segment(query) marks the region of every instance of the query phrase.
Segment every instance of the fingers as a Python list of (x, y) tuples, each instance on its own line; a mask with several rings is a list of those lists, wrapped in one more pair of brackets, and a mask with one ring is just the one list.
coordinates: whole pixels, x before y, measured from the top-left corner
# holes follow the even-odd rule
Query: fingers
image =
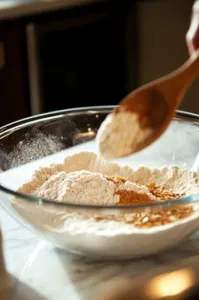
[(186, 35), (186, 41), (188, 49), (190, 55), (194, 53), (198, 48), (199, 50), (199, 1), (196, 1), (193, 7), (193, 11), (190, 25), (189, 29)]
[(199, 14), (194, 14), (191, 21), (190, 27), (186, 35), (186, 39), (188, 50), (190, 55), (194, 53), (199, 47)]

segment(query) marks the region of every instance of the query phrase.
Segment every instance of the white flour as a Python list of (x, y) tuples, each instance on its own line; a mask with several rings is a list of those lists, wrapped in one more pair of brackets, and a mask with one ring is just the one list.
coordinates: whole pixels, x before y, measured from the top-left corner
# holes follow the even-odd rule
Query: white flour
[(119, 196), (115, 194), (114, 195), (115, 185), (113, 182), (109, 181), (102, 175), (97, 173), (93, 173), (86, 171), (78, 171), (67, 174), (67, 173), (63, 171), (53, 175), (46, 181), (33, 191), (32, 195), (38, 196), (42, 198), (63, 202), (68, 202), (80, 204), (101, 205), (106, 205), (108, 204), (113, 205), (119, 202)]
[[(146, 185), (153, 183), (159, 186), (164, 185), (165, 189), (169, 192), (187, 195), (199, 193), (199, 180), (196, 173), (188, 170), (182, 170), (175, 166), (171, 167), (166, 167), (159, 169), (151, 169), (144, 167), (134, 170), (126, 166), (120, 166), (117, 164), (101, 160), (93, 152), (82, 152), (66, 157), (63, 164), (59, 164), (41, 168), (35, 172), (31, 181), (26, 183), (19, 188), (19, 192), (36, 196), (43, 198), (55, 200), (57, 202), (65, 202), (87, 204), (112, 205), (119, 202), (119, 196), (114, 194), (116, 190), (133, 190), (138, 193), (147, 194), (153, 200), (162, 200), (151, 195)], [(117, 189), (113, 182), (107, 180), (104, 176), (119, 176), (127, 180), (126, 184), (120, 185)], [(43, 222), (44, 227), (48, 222), (48, 227), (54, 227), (49, 223), (48, 216), (40, 218), (35, 214), (33, 222)], [(18, 205), (20, 201), (23, 203), (22, 210), (26, 210), (31, 204), (23, 200), (13, 200), (14, 205)], [(55, 219), (60, 217), (55, 214), (53, 217)], [(45, 212), (45, 206), (41, 209)], [(50, 219), (52, 222), (52, 214)], [(34, 215), (34, 211), (31, 213)]]
[(141, 127), (136, 114), (131, 112), (119, 112), (115, 113), (109, 114), (101, 125), (98, 131), (97, 137), (98, 146), (100, 154), (106, 159), (110, 159), (127, 155), (133, 153), (137, 147), (137, 145), (141, 143), (145, 138), (149, 137), (151, 132), (149, 129), (145, 129), (141, 128)]
[(97, 205), (114, 205), (119, 204), (120, 200), (120, 196), (116, 192), (127, 190), (125, 191), (133, 191), (138, 194), (142, 194), (146, 195), (152, 200), (156, 201), (160, 200), (150, 193), (148, 188), (145, 186), (136, 184), (132, 182), (127, 181), (124, 183), (119, 182), (118, 184), (108, 179), (103, 175), (99, 173), (90, 172), (84, 170), (67, 173), (64, 171), (54, 173), (56, 174), (49, 175), (49, 170), (45, 168), (39, 170), (34, 176), (32, 181), (25, 184), (18, 190), (21, 192), (26, 193), (45, 199), (53, 200), (57, 202), (72, 203), (80, 204)]

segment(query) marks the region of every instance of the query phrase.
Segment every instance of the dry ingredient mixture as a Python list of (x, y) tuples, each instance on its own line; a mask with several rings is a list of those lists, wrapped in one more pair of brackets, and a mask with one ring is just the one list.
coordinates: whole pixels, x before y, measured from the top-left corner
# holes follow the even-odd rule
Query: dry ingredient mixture
[(67, 173), (63, 171), (50, 175), (49, 170), (47, 169), (41, 169), (36, 175), (32, 181), (22, 186), (18, 191), (45, 199), (52, 200), (56, 202), (60, 202), (93, 205), (122, 205), (126, 204), (133, 205), (143, 203), (150, 203), (154, 201), (160, 201), (161, 199), (154, 194), (150, 192), (151, 188), (143, 185), (139, 185), (125, 180), (119, 177), (113, 176), (112, 177), (103, 175), (103, 174), (91, 172), (83, 170), (74, 172)]
[[(24, 193), (43, 198), (57, 202), (70, 202), (79, 204), (100, 205), (131, 205), (158, 202), (175, 199), (195, 193), (199, 193), (199, 181), (196, 173), (186, 170), (182, 170), (177, 167), (167, 167), (160, 169), (151, 169), (144, 167), (134, 170), (126, 166), (122, 166), (102, 160), (99, 164), (99, 160), (95, 154), (90, 152), (79, 152), (81, 153), (66, 157), (63, 164), (52, 165), (48, 167), (41, 168), (35, 172), (31, 181), (24, 184), (18, 191)], [(100, 215), (86, 215), (68, 212), (66, 207), (63, 215), (63, 209), (56, 208), (56, 213), (49, 212), (48, 210), (41, 216), (42, 222), (46, 223), (48, 228), (63, 227), (77, 220), (91, 221), (97, 224), (110, 222), (114, 222), (140, 228), (164, 225), (193, 215), (193, 206), (189, 205), (178, 206), (164, 209), (160, 208), (145, 210), (143, 208), (132, 213), (119, 213), (117, 216), (113, 215), (104, 216)], [(14, 199), (13, 204), (18, 211), (23, 214), (28, 208), (24, 208), (24, 202), (20, 207), (20, 201), (24, 200)], [(39, 218), (37, 214), (34, 218)], [(44, 205), (43, 211), (46, 209)], [(30, 208), (31, 214), (33, 213)]]
[(131, 112), (125, 111), (119, 111), (121, 112), (109, 114), (101, 125), (97, 134), (98, 148), (101, 156), (107, 159), (110, 159), (123, 156), (130, 154), (135, 150), (137, 145), (142, 142), (145, 138), (149, 136), (151, 133), (150, 129), (146, 129), (141, 128), (141, 127), (136, 114)]

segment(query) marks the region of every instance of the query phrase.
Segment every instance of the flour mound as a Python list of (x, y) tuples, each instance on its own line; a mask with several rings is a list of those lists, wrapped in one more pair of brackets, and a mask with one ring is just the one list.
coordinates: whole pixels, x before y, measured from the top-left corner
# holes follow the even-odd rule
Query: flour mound
[(48, 168), (43, 168), (38, 171), (32, 181), (25, 184), (19, 190), (20, 192), (27, 193), (40, 198), (51, 200), (58, 202), (82, 204), (97, 205), (114, 205), (119, 204), (122, 191), (132, 191), (139, 195), (146, 195), (152, 201), (158, 200), (158, 198), (151, 194), (146, 186), (142, 186), (128, 181), (125, 182), (114, 180), (99, 173), (95, 173), (83, 170), (67, 173), (65, 171), (55, 172), (56, 173), (50, 172)]
[(141, 167), (135, 170), (132, 169), (127, 166), (120, 166), (114, 163), (108, 162), (98, 157), (94, 153), (85, 151), (69, 156), (65, 157), (63, 164), (52, 164), (51, 166), (38, 169), (33, 175), (32, 180), (22, 185), (17, 191), (51, 200), (63, 202), (69, 202), (94, 205), (112, 205), (119, 202), (119, 196), (114, 194), (118, 191), (115, 183), (107, 180), (106, 176), (118, 176), (123, 178), (127, 181), (118, 187), (119, 190), (132, 190), (139, 194), (148, 195), (152, 201), (164, 200), (157, 197), (153, 197), (147, 186), (152, 183), (158, 186), (164, 186), (164, 191), (185, 196), (199, 193), (199, 180), (195, 172), (188, 170), (182, 170), (176, 166), (166, 167), (158, 169), (152, 169), (145, 167)]
[(113, 182), (109, 181), (101, 174), (97, 173), (92, 173), (84, 170), (82, 171), (78, 171), (67, 174), (66, 172), (60, 172), (53, 175), (46, 181), (40, 186), (34, 190), (35, 191), (31, 194), (39, 197), (56, 201), (82, 204), (99, 205), (103, 205), (107, 204), (112, 205), (116, 204), (119, 200), (119, 196), (114, 194), (115, 185)]

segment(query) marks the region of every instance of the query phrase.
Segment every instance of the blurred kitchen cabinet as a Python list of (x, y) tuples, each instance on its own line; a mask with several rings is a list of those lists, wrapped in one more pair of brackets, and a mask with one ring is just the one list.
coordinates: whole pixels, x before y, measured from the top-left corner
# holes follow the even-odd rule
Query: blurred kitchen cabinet
[(0, 23), (0, 125), (28, 116), (27, 90), (26, 87), (27, 80), (26, 61), (25, 36), (25, 30), (24, 23), (20, 21), (13, 22), (4, 22)]
[(127, 0), (121, 1), (108, 0), (57, 11), (45, 12), (38, 14), (15, 18), (5, 21), (0, 21), (0, 126), (32, 114), (36, 114), (48, 111), (80, 106), (91, 106), (117, 104), (126, 93), (137, 86), (137, 66), (138, 62), (137, 39), (137, 10), (136, 1)]
[(36, 114), (43, 112), (74, 107), (86, 106), (113, 105), (118, 103), (126, 94), (130, 90), (137, 86), (137, 60), (136, 3), (131, 1), (106, 1), (97, 6), (84, 7), (66, 13), (50, 19), (36, 20), (27, 24), (28, 57), (30, 74), (30, 93), (31, 113)]

